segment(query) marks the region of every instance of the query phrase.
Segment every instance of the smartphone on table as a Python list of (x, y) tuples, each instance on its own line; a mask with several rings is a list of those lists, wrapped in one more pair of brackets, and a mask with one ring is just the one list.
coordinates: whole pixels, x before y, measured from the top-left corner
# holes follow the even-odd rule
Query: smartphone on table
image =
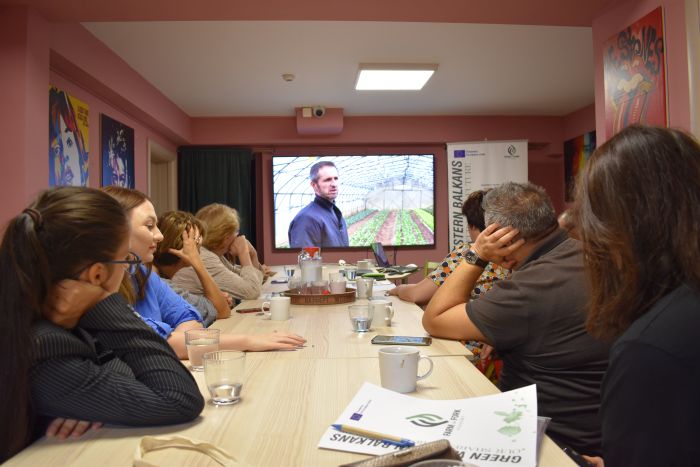
[(404, 345), (427, 346), (431, 345), (432, 341), (431, 337), (403, 336), (398, 336), (378, 335), (373, 337), (371, 341), (372, 344), (389, 345)]

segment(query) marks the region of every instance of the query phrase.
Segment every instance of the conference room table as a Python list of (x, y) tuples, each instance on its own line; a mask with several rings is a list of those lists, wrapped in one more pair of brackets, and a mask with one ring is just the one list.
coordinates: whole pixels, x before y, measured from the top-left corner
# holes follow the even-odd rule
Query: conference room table
[[(361, 460), (368, 455), (321, 449), (317, 446), (324, 432), (340, 415), (365, 381), (380, 386), (377, 347), (369, 342), (376, 334), (427, 336), (420, 323), (422, 310), (415, 305), (390, 297), (395, 309), (395, 316), (391, 327), (373, 327), (369, 333), (352, 333), (346, 309), (348, 305), (292, 305), (292, 318), (286, 321), (272, 321), (254, 313), (241, 314), (233, 312), (231, 318), (217, 321), (213, 326), (224, 332), (247, 333), (253, 334), (286, 331), (299, 333), (307, 339), (306, 347), (293, 351), (267, 352), (247, 352), (241, 402), (231, 406), (216, 406), (211, 403), (202, 372), (194, 372), (194, 377), (207, 403), (200, 417), (192, 422), (173, 426), (138, 428), (104, 427), (76, 439), (62, 440), (42, 438), (7, 462), (6, 466), (131, 466), (142, 436), (181, 436), (211, 443), (231, 454), (237, 461), (235, 465), (256, 466), (332, 466)], [(434, 363), (433, 374), (418, 382), (417, 389), (411, 396), (429, 399), (459, 399), (497, 393), (498, 389), (465, 358), (467, 352), (462, 343), (434, 338), (431, 346), (421, 347), (421, 352), (431, 357)], [(161, 466), (215, 466), (219, 463), (194, 450), (169, 448), (149, 453), (144, 459), (151, 464)], [(543, 441), (538, 464), (544, 467), (558, 467), (574, 465), (566, 455), (547, 436)], [(286, 288), (286, 284), (266, 284), (260, 300), (244, 301), (238, 308), (258, 307), (267, 297)], [(474, 420), (474, 429), (479, 430), (479, 422)]]

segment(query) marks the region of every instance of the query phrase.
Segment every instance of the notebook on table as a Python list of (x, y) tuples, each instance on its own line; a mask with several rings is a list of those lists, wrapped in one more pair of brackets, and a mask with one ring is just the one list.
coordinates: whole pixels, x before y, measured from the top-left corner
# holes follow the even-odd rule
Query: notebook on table
[(401, 274), (417, 271), (418, 267), (414, 265), (410, 266), (398, 266), (392, 265), (388, 260), (385, 252), (381, 243), (377, 242), (370, 244), (375, 257), (379, 272)]

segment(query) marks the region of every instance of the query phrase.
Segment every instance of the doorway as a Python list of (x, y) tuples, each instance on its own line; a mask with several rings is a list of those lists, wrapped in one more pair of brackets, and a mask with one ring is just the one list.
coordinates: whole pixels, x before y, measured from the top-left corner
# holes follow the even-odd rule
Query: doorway
[(156, 142), (149, 139), (148, 144), (149, 177), (148, 184), (148, 194), (153, 202), (156, 212), (158, 216), (165, 212), (178, 209), (177, 197), (177, 159), (176, 154), (168, 150)]

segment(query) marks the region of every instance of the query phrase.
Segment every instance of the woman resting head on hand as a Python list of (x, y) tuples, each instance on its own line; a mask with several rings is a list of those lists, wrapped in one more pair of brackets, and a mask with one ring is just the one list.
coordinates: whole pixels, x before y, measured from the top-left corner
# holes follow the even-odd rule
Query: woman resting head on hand
[[(164, 238), (157, 246), (153, 263), (157, 273), (177, 293), (197, 309), (200, 313), (206, 326), (210, 325), (217, 319), (229, 318), (233, 298), (221, 291), (203, 264), (199, 251), (206, 232), (204, 224), (188, 212), (180, 211), (170, 211), (162, 214), (158, 220), (158, 227)], [(194, 294), (173, 284), (170, 280), (179, 271), (186, 267), (191, 267), (203, 285), (204, 294)]]
[[(4, 317), (0, 333), (0, 351), (4, 357), (0, 400), (0, 463), (10, 457), (39, 435), (49, 420), (55, 418), (67, 421), (83, 420), (88, 422), (130, 425), (153, 425), (184, 422), (197, 417), (203, 406), (203, 400), (193, 379), (168, 346), (135, 316), (125, 301), (116, 293), (127, 270), (134, 270), (139, 261), (129, 250), (129, 224), (121, 205), (99, 190), (77, 187), (62, 187), (44, 191), (32, 205), (8, 223), (0, 248), (0, 308)], [(153, 367), (154, 355), (158, 363), (157, 373)], [(153, 377), (142, 376), (154, 372), (159, 374)], [(49, 431), (55, 431), (55, 421)]]

